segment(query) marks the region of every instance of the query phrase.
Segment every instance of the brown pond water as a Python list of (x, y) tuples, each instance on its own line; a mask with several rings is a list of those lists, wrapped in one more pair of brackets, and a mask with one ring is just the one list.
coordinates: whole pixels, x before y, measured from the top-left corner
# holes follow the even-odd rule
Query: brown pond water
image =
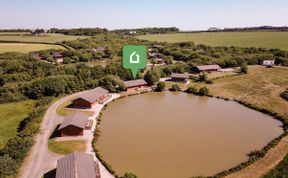
[(266, 115), (243, 106), (235, 102), (212, 98), (200, 97), (183, 93), (176, 93), (164, 92), (162, 93), (150, 93), (129, 97), (115, 101), (108, 106), (103, 115), (100, 128), (101, 135), (98, 141), (97, 146), (103, 157), (113, 168), (118, 174), (122, 175), (126, 172), (131, 172), (137, 175), (141, 178), (185, 178), (202, 175), (206, 176), (213, 175), (221, 171), (226, 170), (248, 159), (247, 154), (256, 149), (260, 149), (274, 138), (280, 135), (283, 131), (281, 122), (277, 121)]

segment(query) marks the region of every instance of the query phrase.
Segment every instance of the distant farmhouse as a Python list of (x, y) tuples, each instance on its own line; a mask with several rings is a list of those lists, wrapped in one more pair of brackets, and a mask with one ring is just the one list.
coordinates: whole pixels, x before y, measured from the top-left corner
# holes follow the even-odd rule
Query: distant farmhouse
[(184, 74), (176, 73), (172, 73), (171, 76), (171, 80), (175, 82), (180, 82), (184, 83), (188, 82), (189, 78), (189, 74)]
[(263, 60), (262, 63), (262, 65), (268, 67), (272, 67), (274, 65), (275, 61), (273, 60)]
[(196, 72), (198, 73), (203, 72), (211, 73), (213, 72), (217, 72), (222, 68), (218, 65), (202, 65), (200, 66), (196, 66), (195, 71)]
[(99, 165), (94, 160), (93, 155), (85, 153), (81, 153), (75, 152), (61, 158), (57, 161), (56, 174), (56, 178), (101, 178), (100, 174)]
[(64, 121), (63, 121), (58, 129), (59, 132), (61, 137), (68, 136), (82, 136), (84, 132), (84, 129), (87, 129), (91, 127), (91, 123), (87, 121), (89, 117), (84, 113), (82, 112), (73, 112), (73, 113), (65, 117)]
[(108, 95), (109, 92), (103, 88), (101, 87), (97, 87), (97, 88), (90, 90), (81, 95), (77, 98), (72, 101), (72, 107), (77, 108), (91, 108), (97, 104), (102, 104), (105, 100), (109, 99), (110, 95)]
[(44, 59), (44, 58), (39, 52), (35, 52), (31, 54), (31, 56), (37, 59)]
[(135, 80), (125, 81), (124, 83), (126, 87), (126, 91), (130, 92), (131, 91), (137, 91), (143, 89), (147, 89), (148, 87), (148, 85), (146, 81), (142, 79), (137, 79), (139, 80)]

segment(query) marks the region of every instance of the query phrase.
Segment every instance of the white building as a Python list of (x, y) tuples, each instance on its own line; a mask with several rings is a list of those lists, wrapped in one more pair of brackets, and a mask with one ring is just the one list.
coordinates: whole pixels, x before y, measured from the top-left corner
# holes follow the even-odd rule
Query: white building
[(262, 65), (265, 66), (273, 66), (274, 64), (274, 60), (263, 60)]

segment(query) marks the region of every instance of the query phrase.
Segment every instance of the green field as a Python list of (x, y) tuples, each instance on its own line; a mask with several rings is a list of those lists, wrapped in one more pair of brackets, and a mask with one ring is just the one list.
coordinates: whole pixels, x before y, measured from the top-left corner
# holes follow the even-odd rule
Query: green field
[(84, 140), (80, 140), (64, 141), (57, 141), (54, 139), (50, 139), (48, 143), (48, 145), (49, 149), (55, 153), (59, 154), (64, 155), (74, 152), (74, 151), (83, 152), (86, 150), (86, 142)]
[(26, 53), (39, 50), (56, 49), (62, 49), (64, 50), (65, 48), (59, 45), (47, 44), (38, 44), (20, 43), (0, 43), (0, 53), (11, 52), (17, 52)]
[(7, 32), (0, 32), (0, 41), (10, 41), (25, 42), (44, 43), (54, 43), (63, 41), (67, 41), (79, 39), (88, 38), (87, 36), (77, 36), (58, 34), (52, 34), (48, 33), (47, 35), (41, 36), (34, 36), (28, 33)]
[(213, 46), (229, 46), (252, 47), (260, 47), (273, 48), (277, 48), (285, 50), (288, 50), (288, 32), (205, 32), (201, 33), (186, 33), (168, 34), (146, 35), (140, 36), (136, 38), (147, 40), (163, 42), (182, 42), (193, 41), (197, 44), (205, 44)]
[(17, 128), (19, 124), (27, 115), (31, 111), (33, 107), (35, 102), (33, 101), (22, 101), (20, 102), (11, 103), (5, 104), (0, 104), (0, 149), (4, 147), (7, 141), (11, 138), (16, 135), (17, 131)]

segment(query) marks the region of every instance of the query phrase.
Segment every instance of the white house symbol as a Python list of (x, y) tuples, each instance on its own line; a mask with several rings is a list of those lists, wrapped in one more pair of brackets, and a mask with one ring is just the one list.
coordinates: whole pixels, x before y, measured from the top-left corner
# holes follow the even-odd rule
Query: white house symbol
[[(140, 58), (139, 54), (138, 54), (134, 51), (135, 52), (131, 53), (130, 58), (130, 63), (134, 64), (139, 63), (140, 63)], [(136, 56), (136, 60), (132, 59), (135, 57), (133, 56)]]

